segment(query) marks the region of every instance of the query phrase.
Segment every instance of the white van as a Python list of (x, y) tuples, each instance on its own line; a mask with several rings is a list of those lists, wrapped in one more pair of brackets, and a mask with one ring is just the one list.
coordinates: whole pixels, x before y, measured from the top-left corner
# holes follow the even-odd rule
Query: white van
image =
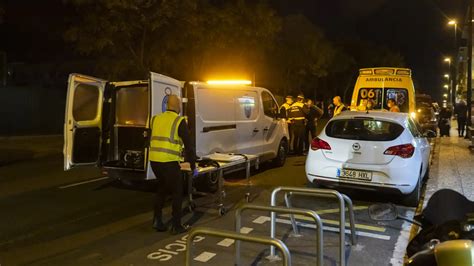
[(284, 164), (288, 149), (288, 131), (286, 123), (277, 116), (279, 108), (272, 93), (266, 89), (242, 85), (214, 84), (199, 82), (184, 82), (156, 73), (150, 73), (150, 80), (136, 81), (112, 82), (79, 74), (70, 74), (69, 78), (64, 130), (64, 166), (65, 170), (80, 166), (95, 165), (106, 170), (111, 177), (124, 178), (155, 179), (148, 162), (147, 138), (150, 134), (149, 126), (152, 116), (165, 111), (167, 95), (176, 94), (182, 99), (182, 114), (186, 117), (195, 145), (197, 156), (201, 157), (215, 152), (228, 153), (241, 153), (259, 155), (260, 161), (273, 160), (278, 167)]

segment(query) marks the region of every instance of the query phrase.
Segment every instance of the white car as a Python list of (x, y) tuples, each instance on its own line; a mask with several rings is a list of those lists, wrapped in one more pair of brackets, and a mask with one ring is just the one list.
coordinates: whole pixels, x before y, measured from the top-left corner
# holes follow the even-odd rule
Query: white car
[(405, 204), (412, 206), (417, 206), (421, 192), (421, 183), (429, 174), (429, 163), (431, 147), (427, 137), (432, 137), (434, 132), (428, 131), (426, 135), (422, 133), (418, 124), (406, 113), (399, 113), (374, 111), (372, 112), (345, 112), (329, 121), (320, 135), (312, 140), (311, 147), (307, 157), (305, 169), (308, 180), (316, 186), (337, 187), (347, 187), (365, 190), (394, 193), (404, 197)]

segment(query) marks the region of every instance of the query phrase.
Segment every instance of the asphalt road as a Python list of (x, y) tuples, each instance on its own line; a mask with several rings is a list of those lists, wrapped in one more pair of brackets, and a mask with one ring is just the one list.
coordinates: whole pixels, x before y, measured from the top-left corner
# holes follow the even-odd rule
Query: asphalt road
[[(101, 175), (99, 170), (90, 168), (64, 173), (62, 169), (62, 158), (57, 155), (34, 160), (11, 164), (0, 168), (0, 265), (184, 265), (186, 235), (172, 236), (168, 233), (157, 233), (151, 228), (152, 216), (153, 188), (149, 187), (123, 186)], [(304, 172), (305, 157), (290, 157), (284, 167), (272, 169), (268, 164), (262, 164), (260, 170), (252, 172), (252, 187), (247, 187), (241, 172), (234, 175), (226, 183), (226, 194), (225, 203), (231, 211), (220, 218), (213, 197), (198, 198), (196, 202), (198, 206), (194, 212), (188, 212), (183, 219), (193, 225), (232, 230), (234, 226), (234, 210), (236, 205), (245, 201), (245, 193), (250, 191), (253, 204), (268, 205), (272, 188), (279, 186), (290, 186), (307, 187)], [(357, 244), (350, 245), (349, 237), (346, 238), (345, 254), (349, 265), (389, 265), (398, 261), (403, 255), (403, 248), (397, 251), (395, 246), (402, 246), (408, 236), (406, 232), (401, 234), (402, 228), (409, 231), (409, 226), (401, 221), (375, 222), (368, 217), (367, 207), (374, 202), (396, 200), (386, 196), (370, 193), (356, 193), (352, 191), (343, 191), (354, 200), (357, 236)], [(324, 222), (324, 265), (336, 265), (338, 261), (337, 203), (329, 199), (319, 199), (304, 197), (294, 197), (293, 206), (317, 210)], [(277, 237), (284, 240), (292, 253), (293, 265), (315, 265), (315, 231), (310, 222), (298, 217), (302, 225), (302, 237), (292, 237), (288, 217), (280, 216), (277, 225)], [(198, 238), (193, 248), (193, 257), (197, 266), (206, 263), (218, 265), (233, 265), (233, 244), (227, 240), (210, 237)], [(243, 219), (244, 233), (260, 235), (269, 235), (268, 212), (246, 211)], [(265, 265), (269, 263), (265, 258), (270, 250), (265, 246), (242, 243), (242, 265)], [(401, 215), (412, 216), (413, 209), (400, 207)], [(164, 217), (170, 217), (170, 210), (167, 206)], [(281, 196), (278, 201), (282, 203)]]

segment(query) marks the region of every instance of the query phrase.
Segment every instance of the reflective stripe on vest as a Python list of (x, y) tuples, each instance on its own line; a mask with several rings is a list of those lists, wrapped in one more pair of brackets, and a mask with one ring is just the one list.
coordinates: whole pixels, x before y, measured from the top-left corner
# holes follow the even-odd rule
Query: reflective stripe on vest
[(181, 161), (182, 141), (178, 134), (178, 128), (181, 122), (184, 118), (171, 111), (167, 111), (153, 118), (152, 123), (152, 133), (150, 145), (149, 156), (150, 161), (162, 162)]

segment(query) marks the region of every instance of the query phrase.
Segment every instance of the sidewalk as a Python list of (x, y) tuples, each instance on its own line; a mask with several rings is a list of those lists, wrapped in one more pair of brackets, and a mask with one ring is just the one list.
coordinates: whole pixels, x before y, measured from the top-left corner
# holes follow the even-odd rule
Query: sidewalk
[(40, 158), (52, 155), (58, 155), (62, 153), (63, 141), (63, 135), (46, 135), (44, 136), (32, 136), (10, 137), (0, 137), (0, 167), (6, 165), (22, 161)]
[(434, 149), (433, 158), (430, 173), (430, 177), (427, 182), (426, 187), (426, 192), (423, 204), (425, 205), (433, 193), (440, 189), (447, 188), (455, 190), (461, 193), (469, 199), (469, 200), (474, 201), (474, 153), (468, 148), (471, 143), (470, 140), (465, 139), (462, 137), (458, 137), (457, 124), (453, 119), (451, 126), (450, 137), (437, 137)]

